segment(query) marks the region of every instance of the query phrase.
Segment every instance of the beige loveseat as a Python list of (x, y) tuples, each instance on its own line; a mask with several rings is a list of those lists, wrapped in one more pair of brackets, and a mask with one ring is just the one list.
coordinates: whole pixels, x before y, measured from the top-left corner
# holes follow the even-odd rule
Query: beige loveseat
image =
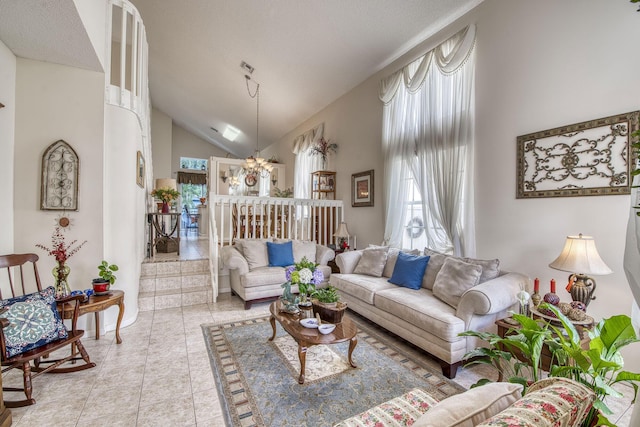
[(488, 427), (519, 426), (552, 427), (560, 426), (569, 427), (579, 427), (587, 416), (596, 396), (592, 390), (577, 382), (566, 378), (555, 377), (541, 380), (530, 386), (525, 396), (521, 397), (522, 385), (507, 383), (491, 383), (450, 397), (439, 402), (419, 389), (412, 390), (405, 394), (338, 423), (334, 427), (354, 427), (383, 425), (387, 427), (413, 425), (413, 427)]
[[(229, 269), (229, 277), (232, 293), (238, 295), (245, 303), (245, 309), (249, 309), (253, 302), (269, 301), (283, 294), (282, 284), (286, 282), (285, 267), (270, 267), (267, 249), (267, 242), (274, 242), (270, 239), (238, 239), (233, 246), (223, 246), (220, 250), (220, 255), (223, 263), (223, 267)], [(312, 242), (306, 241), (292, 240), (294, 262), (299, 263), (304, 256), (310, 261), (319, 264), (318, 268), (323, 272), (325, 280), (319, 287), (325, 286), (329, 280), (332, 269), (326, 264), (334, 258), (335, 252), (329, 248)], [(298, 293), (298, 286), (292, 286), (292, 293)], [(275, 243), (285, 243), (289, 240), (276, 239)]]
[[(465, 353), (475, 348), (477, 340), (471, 337), (459, 337), (459, 333), (470, 330), (482, 331), (487, 330), (495, 331), (495, 321), (508, 316), (510, 310), (517, 310), (517, 293), (528, 284), (527, 276), (499, 271), (499, 260), (480, 260), (456, 258), (425, 249), (425, 254), (430, 256), (421, 284), (417, 290), (407, 288), (388, 282), (393, 274), (399, 250), (376, 247), (370, 249), (345, 252), (335, 258), (341, 273), (331, 275), (330, 284), (339, 289), (342, 300), (347, 302), (350, 309), (414, 344), (439, 359), (443, 374), (449, 378), (454, 378)], [(386, 257), (380, 254), (386, 250)], [(375, 265), (382, 260), (382, 266)]]

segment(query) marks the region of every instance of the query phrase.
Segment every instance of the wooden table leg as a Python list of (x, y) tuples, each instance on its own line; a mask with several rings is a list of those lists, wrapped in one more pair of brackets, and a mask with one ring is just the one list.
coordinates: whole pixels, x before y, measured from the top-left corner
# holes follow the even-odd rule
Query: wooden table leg
[(268, 339), (268, 341), (272, 341), (275, 339), (276, 335), (276, 319), (272, 314), (270, 317), (270, 322), (273, 330), (273, 334), (271, 338)]
[(116, 328), (116, 340), (117, 344), (121, 344), (122, 340), (120, 336), (120, 328), (123, 317), (125, 307), (124, 306), (124, 294), (123, 297), (119, 302), (118, 304), (119, 308), (119, 311)]
[(99, 313), (97, 310), (94, 314), (95, 320), (95, 339), (98, 340), (100, 339), (100, 324)]
[(352, 358), (352, 353), (356, 346), (358, 341), (357, 339), (357, 335), (350, 340), (350, 341), (348, 353), (348, 359), (350, 364), (353, 368), (357, 367)]
[(300, 363), (301, 368), (300, 369), (300, 375), (298, 381), (299, 384), (303, 384), (305, 379), (306, 358), (307, 348), (307, 347), (300, 344), (298, 344), (298, 352)]

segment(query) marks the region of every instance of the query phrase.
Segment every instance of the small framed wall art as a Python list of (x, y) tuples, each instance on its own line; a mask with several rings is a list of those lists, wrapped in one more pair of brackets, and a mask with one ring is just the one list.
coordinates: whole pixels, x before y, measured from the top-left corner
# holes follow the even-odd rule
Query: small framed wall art
[(145, 160), (141, 152), (142, 151), (137, 151), (137, 161), (136, 166), (137, 164), (136, 173), (136, 182), (139, 187), (144, 188), (145, 166)]
[(533, 133), (517, 137), (517, 198), (565, 197), (576, 196), (630, 194), (631, 182), (630, 176), (631, 166), (629, 159), (634, 157), (630, 147), (630, 134), (637, 130), (640, 111), (636, 111)]
[(357, 207), (374, 206), (374, 170), (368, 170), (368, 171), (352, 174), (351, 182), (352, 190), (352, 207)]

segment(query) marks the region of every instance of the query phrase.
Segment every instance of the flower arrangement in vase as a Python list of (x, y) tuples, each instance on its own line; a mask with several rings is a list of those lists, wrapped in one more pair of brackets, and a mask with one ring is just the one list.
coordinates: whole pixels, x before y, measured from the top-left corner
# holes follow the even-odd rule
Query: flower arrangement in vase
[(300, 305), (306, 307), (311, 306), (310, 296), (316, 291), (316, 286), (324, 281), (324, 275), (322, 271), (316, 267), (319, 265), (310, 261), (305, 256), (300, 262), (286, 268), (286, 280), (293, 285), (297, 285), (300, 293)]
[(166, 188), (160, 188), (154, 189), (151, 193), (151, 195), (162, 202), (162, 213), (169, 213), (169, 205), (173, 200), (177, 200), (180, 194), (177, 190), (168, 187)]
[(322, 159), (322, 170), (325, 170), (326, 166), (327, 158), (330, 153), (335, 153), (337, 149), (338, 145), (327, 140), (323, 136), (311, 149), (311, 153), (314, 155), (320, 155)]
[(66, 244), (64, 235), (61, 230), (60, 226), (56, 226), (52, 235), (51, 243), (51, 247), (47, 247), (41, 244), (36, 244), (35, 246), (46, 251), (50, 255), (54, 256), (57, 265), (52, 272), (55, 279), (55, 286), (56, 298), (61, 298), (70, 295), (71, 291), (67, 280), (70, 272), (70, 268), (67, 264), (67, 260), (81, 249), (82, 246), (88, 242), (86, 240), (79, 244), (74, 240), (68, 244)]

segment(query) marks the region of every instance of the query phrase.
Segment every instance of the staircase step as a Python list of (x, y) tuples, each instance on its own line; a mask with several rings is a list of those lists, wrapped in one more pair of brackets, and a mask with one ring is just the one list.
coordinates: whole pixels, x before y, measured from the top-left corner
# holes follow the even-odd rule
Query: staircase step
[(140, 311), (148, 311), (209, 303), (213, 301), (213, 293), (211, 287), (211, 281), (209, 269), (209, 263), (207, 259), (200, 260), (154, 262), (144, 262), (141, 267), (140, 287), (138, 299)]

